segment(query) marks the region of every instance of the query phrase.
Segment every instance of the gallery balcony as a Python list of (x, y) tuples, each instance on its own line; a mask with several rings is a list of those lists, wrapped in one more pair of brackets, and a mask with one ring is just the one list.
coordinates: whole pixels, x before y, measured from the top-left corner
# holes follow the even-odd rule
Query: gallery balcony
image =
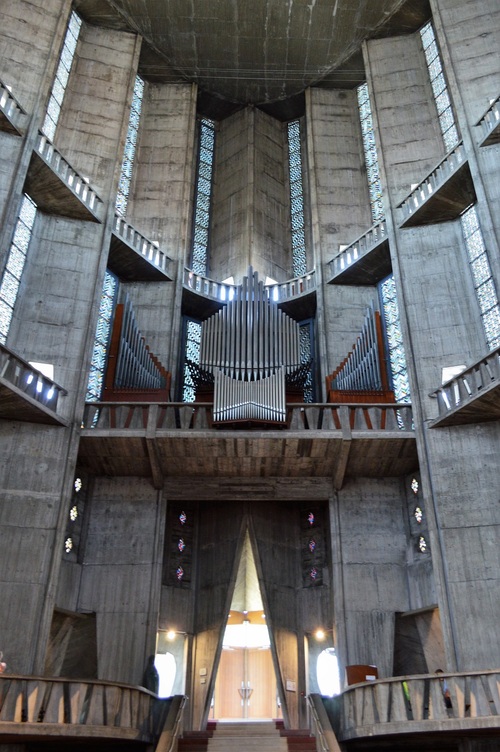
[(426, 225), (448, 221), (458, 218), (463, 211), (477, 200), (464, 146), (462, 141), (451, 151), (444, 158), (410, 193), (398, 206), (403, 218), (399, 226), (403, 228)]
[(445, 383), (438, 389), (431, 393), (430, 397), (435, 397), (437, 401), (439, 416), (430, 423), (430, 427), (451, 426), (500, 420), (500, 346), (487, 355)]
[(115, 683), (93, 680), (79, 680), (25, 676), (3, 674), (0, 678), (0, 744), (29, 744), (35, 750), (37, 742), (49, 745), (51, 749), (63, 750), (77, 744), (92, 745), (93, 750), (126, 749), (146, 750), (154, 747), (163, 731), (171, 735), (175, 725), (175, 719), (182, 711), (184, 698), (176, 696), (162, 700), (144, 688)]
[(489, 108), (476, 125), (480, 130), (480, 134), (479, 146), (488, 146), (493, 144), (500, 143), (500, 94), (491, 104)]
[(102, 222), (103, 205), (101, 200), (90, 186), (87, 179), (79, 174), (44, 135), (39, 134), (36, 147), (33, 151), (25, 183), (24, 189), (33, 199), (42, 212), (71, 218), (97, 222)]
[[(352, 685), (335, 697), (322, 699), (317, 695), (310, 697), (315, 706), (323, 701), (333, 732), (346, 751), (365, 750), (369, 740), (371, 749), (397, 750), (404, 749), (445, 749), (448, 741), (490, 737), (498, 738), (500, 731), (500, 673), (497, 669), (477, 672), (417, 675), (384, 679)], [(445, 700), (443, 688), (449, 691), (449, 699)]]
[(28, 117), (20, 105), (12, 94), (9, 88), (0, 81), (0, 130), (19, 135), (23, 134), (27, 121)]
[[(196, 318), (204, 319), (222, 307), (225, 302), (233, 299), (235, 292), (236, 286), (225, 282), (217, 282), (202, 275), (197, 274), (186, 267), (184, 271), (183, 288), (183, 309), (185, 313)], [(316, 272), (312, 270), (304, 275), (294, 278), (282, 283), (277, 283), (265, 286), (269, 299), (274, 302), (288, 314), (297, 320), (302, 320), (310, 317), (314, 314), (316, 307)]]
[(125, 221), (123, 217), (116, 215), (113, 228), (108, 261), (108, 268), (124, 281), (171, 281), (172, 278), (169, 273), (172, 260), (153, 242)]
[(225, 479), (234, 486), (234, 481), (279, 477), (288, 479), (300, 494), (301, 484), (306, 484), (312, 494), (312, 479), (327, 479), (339, 489), (347, 476), (378, 477), (403, 476), (416, 470), (418, 463), (411, 404), (288, 404), (286, 424), (234, 428), (214, 425), (212, 403), (117, 403), (101, 402), (86, 404), (79, 447), (79, 466), (98, 476), (137, 476), (150, 478), (156, 488), (168, 488), (169, 498), (181, 498), (184, 493), (192, 493), (196, 485), (198, 496), (213, 493), (208, 481)]
[(58, 413), (58, 400), (67, 394), (66, 390), (47, 377), (29, 363), (4, 346), (0, 344), (0, 417), (6, 419), (53, 425), (67, 425), (66, 421)]
[(329, 284), (355, 285), (374, 285), (391, 273), (392, 269), (389, 244), (387, 233), (386, 222), (382, 221), (372, 227), (365, 233), (345, 248), (328, 263), (330, 273)]

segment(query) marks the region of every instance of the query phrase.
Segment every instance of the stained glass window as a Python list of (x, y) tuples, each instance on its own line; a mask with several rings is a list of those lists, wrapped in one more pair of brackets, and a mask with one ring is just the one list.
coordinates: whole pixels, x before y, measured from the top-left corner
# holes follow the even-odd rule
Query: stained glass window
[(73, 547), (73, 541), (71, 537), (67, 537), (69, 538), (66, 538), (64, 546), (65, 547), (65, 551), (66, 553), (70, 553), (72, 551)]
[(390, 275), (379, 286), (382, 305), (391, 371), (393, 388), (397, 402), (410, 402), (410, 393), (406, 361), (402, 337), (394, 276)]
[(78, 515), (78, 507), (75, 505), (73, 505), (70, 510), (69, 516), (71, 521), (73, 522), (77, 519)]
[(290, 200), (291, 241), (292, 247), (292, 270), (295, 277), (305, 275), (307, 270), (303, 189), (302, 171), (301, 126), (300, 120), (295, 120), (288, 123), (287, 132), (288, 142)]
[(135, 155), (144, 91), (144, 81), (138, 76), (136, 76), (132, 100), (127, 133), (121, 170), (117, 195), (115, 205), (116, 213), (121, 216), (125, 216), (129, 195), (133, 164)]
[[(313, 358), (312, 352), (313, 350), (313, 321), (310, 320), (300, 325), (299, 334), (300, 358), (301, 364), (312, 362)], [(304, 403), (312, 403), (314, 395), (313, 384), (313, 372), (311, 367), (308, 373), (304, 386)]]
[(182, 392), (182, 401), (187, 402), (193, 402), (195, 398), (195, 385), (193, 380), (193, 376), (189, 368), (187, 361), (191, 361), (192, 363), (199, 364), (200, 357), (201, 337), (201, 323), (192, 319), (185, 318), (185, 339), (183, 383)]
[(37, 211), (36, 205), (26, 193), (22, 200), (18, 219), (16, 223), (4, 273), (0, 286), (0, 343), (5, 345), (10, 327), (24, 267)]
[(315, 567), (314, 567), (310, 570), (310, 574), (311, 580), (316, 580), (318, 577), (318, 569)]
[(421, 553), (426, 553), (428, 548), (426, 540), (423, 535), (419, 537), (418, 547)]
[(420, 31), (421, 39), (429, 73), (430, 80), (438, 113), (438, 117), (444, 143), (447, 151), (451, 150), (459, 143), (459, 138), (456, 126), (452, 107), (448, 92), (438, 48), (432, 23), (428, 22)]
[(419, 483), (417, 479), (415, 478), (413, 478), (411, 482), (411, 489), (415, 495), (416, 493), (417, 495), (419, 488)]
[(313, 553), (316, 547), (316, 542), (314, 539), (310, 539), (308, 545), (308, 547), (311, 553)]
[(176, 570), (176, 576), (177, 580), (181, 581), (183, 579), (184, 575), (184, 571), (182, 567), (183, 566), (178, 566)]
[(488, 346), (492, 350), (500, 345), (500, 308), (497, 294), (485, 245), (480, 226), (476, 208), (472, 206), (460, 216), (462, 231), (466, 247), (473, 279), (474, 286), (481, 313), (482, 320)]
[(309, 525), (313, 525), (315, 520), (315, 516), (311, 511), (308, 515), (308, 519)]
[(213, 177), (213, 166), (215, 143), (215, 122), (204, 117), (200, 122), (199, 137), (199, 148), (198, 169), (196, 178), (195, 195), (192, 258), (192, 269), (197, 274), (206, 275), (208, 267), (209, 238), (211, 215), (211, 201)]
[(47, 107), (46, 115), (41, 130), (46, 137), (53, 141), (70, 72), (73, 62), (74, 56), (82, 22), (76, 13), (72, 11), (69, 21), (51, 93)]
[(423, 519), (423, 513), (421, 508), (417, 506), (414, 511), (414, 516), (417, 523), (421, 524)]
[(187, 520), (187, 516), (185, 512), (183, 510), (179, 515), (179, 520), (181, 524), (182, 525), (186, 524)]
[(111, 272), (106, 271), (104, 283), (102, 292), (94, 345), (87, 389), (86, 402), (99, 401), (104, 384), (104, 378), (112, 321), (118, 286), (118, 280)]
[(178, 549), (181, 553), (185, 550), (186, 546), (186, 545), (183, 539), (181, 537), (178, 542)]
[(377, 152), (374, 133), (371, 105), (369, 95), (368, 85), (364, 82), (357, 90), (359, 113), (366, 166), (372, 218), (374, 224), (383, 220), (385, 215), (382, 198), (382, 191), (379, 173), (379, 169)]

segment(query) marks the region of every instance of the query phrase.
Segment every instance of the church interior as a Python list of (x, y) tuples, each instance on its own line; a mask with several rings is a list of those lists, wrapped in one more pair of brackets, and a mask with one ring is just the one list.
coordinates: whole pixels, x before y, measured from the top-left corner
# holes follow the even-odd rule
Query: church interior
[(500, 4), (495, 0), (20, 0), (1, 0), (0, 16), (0, 752), (78, 749), (168, 752), (211, 749), (224, 726), (278, 734), (268, 749), (361, 752), (380, 750), (487, 752), (500, 749), (500, 210)]

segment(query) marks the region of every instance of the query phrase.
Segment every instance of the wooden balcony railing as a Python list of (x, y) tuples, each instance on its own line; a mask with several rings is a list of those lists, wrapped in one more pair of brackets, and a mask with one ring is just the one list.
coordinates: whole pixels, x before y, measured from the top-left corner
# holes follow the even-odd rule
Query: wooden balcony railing
[[(388, 240), (386, 222), (383, 221), (375, 225), (345, 248), (335, 257), (328, 263), (332, 283), (352, 266), (370, 254), (370, 252), (377, 248)], [(383, 275), (389, 274), (391, 270), (389, 255), (388, 258), (388, 263), (384, 265)]]
[[(197, 274), (188, 268), (184, 269), (184, 286), (185, 288), (218, 302), (226, 302), (233, 298), (236, 286), (228, 283), (218, 282)], [(284, 282), (265, 286), (269, 299), (278, 303), (290, 300), (305, 293), (314, 291), (316, 286), (315, 275), (314, 270), (302, 276)]]
[(32, 736), (39, 734), (42, 738), (52, 737), (105, 738), (111, 740), (134, 740), (149, 743), (155, 743), (162, 731), (174, 698), (160, 699), (146, 689), (122, 684), (99, 681), (86, 681), (57, 678), (34, 677), (4, 674), (0, 678), (0, 735)]
[(437, 399), (439, 417), (431, 423), (432, 427), (474, 422), (482, 422), (500, 419), (500, 346), (459, 374), (448, 381), (429, 395)]
[[(57, 411), (59, 397), (67, 395), (67, 391), (19, 356), (3, 345), (0, 345), (0, 382), (3, 395), (1, 400), (0, 413), (1, 417), (24, 420), (30, 420), (30, 407), (39, 405), (47, 419), (54, 417)], [(25, 410), (22, 405), (23, 396), (28, 398), (25, 402)], [(51, 420), (46, 421), (42, 418), (36, 422), (55, 422)], [(62, 419), (54, 421), (64, 423)]]
[(15, 98), (8, 87), (0, 81), (0, 112), (3, 117), (0, 122), (2, 123), (1, 129), (20, 134), (22, 133), (27, 119), (27, 115)]
[[(97, 402), (86, 404), (82, 428), (124, 431), (145, 430), (155, 431), (166, 430), (205, 430), (212, 427), (213, 403), (118, 403)], [(411, 404), (332, 404), (328, 403), (298, 404), (292, 403), (287, 405), (287, 428), (293, 431), (339, 431), (343, 430), (372, 432), (413, 431), (412, 408)]]
[(465, 737), (468, 730), (500, 728), (500, 670), (412, 676), (378, 680), (349, 687), (339, 696), (324, 700), (333, 730), (340, 742), (371, 736), (397, 734), (409, 734), (417, 732), (450, 732), (455, 730)]
[(500, 94), (492, 103), (486, 112), (478, 122), (477, 125), (481, 130), (480, 145), (485, 146), (500, 142)]

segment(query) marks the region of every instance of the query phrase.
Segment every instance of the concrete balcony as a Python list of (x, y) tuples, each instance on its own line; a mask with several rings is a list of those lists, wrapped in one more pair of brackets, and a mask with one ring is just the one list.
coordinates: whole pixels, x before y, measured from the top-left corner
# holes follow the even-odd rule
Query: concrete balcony
[(381, 477), (403, 476), (418, 469), (418, 461), (410, 404), (377, 405), (287, 404), (287, 425), (266, 428), (233, 430), (212, 427), (212, 403), (102, 403), (86, 404), (79, 448), (79, 464), (94, 475), (121, 476), (137, 476), (151, 478), (156, 488), (169, 488), (169, 498), (191, 493), (196, 485), (198, 497), (210, 493), (208, 479), (239, 479), (288, 478), (297, 490), (304, 483), (311, 489), (311, 479), (328, 478), (339, 489), (347, 476)]
[(161, 700), (146, 689), (122, 684), (99, 681), (78, 681), (69, 679), (23, 676), (3, 674), (0, 678), (0, 743), (20, 744), (41, 742), (58, 745), (56, 749), (67, 749), (72, 744), (85, 742), (92, 745), (92, 749), (105, 750), (118, 743), (130, 745), (135, 742), (135, 749), (146, 749), (146, 745), (155, 745), (164, 727), (171, 725), (167, 721), (168, 715), (178, 711), (181, 698), (175, 697)]
[(439, 427), (478, 423), (500, 420), (500, 346), (458, 375), (448, 381), (429, 395), (437, 399), (439, 416), (430, 423), (430, 427)]
[[(235, 293), (236, 286), (227, 283), (217, 282), (194, 272), (185, 267), (183, 283), (183, 309), (189, 315), (204, 319), (222, 307), (225, 302), (231, 300)], [(316, 278), (314, 270), (302, 276), (283, 282), (265, 286), (269, 299), (275, 302), (288, 314), (298, 320), (308, 318), (314, 314), (316, 306)]]
[(27, 175), (24, 189), (33, 199), (42, 212), (71, 218), (97, 222), (102, 222), (103, 205), (101, 200), (89, 185), (88, 180), (80, 175), (67, 161), (45, 136), (39, 134), (36, 147), (32, 155)]
[(391, 273), (392, 269), (389, 244), (387, 233), (386, 222), (382, 221), (374, 226), (344, 249), (334, 258), (328, 264), (331, 277), (328, 281), (329, 284), (358, 285), (374, 285)]
[(123, 217), (116, 215), (110, 246), (108, 266), (122, 281), (172, 281), (169, 271), (172, 261), (156, 244), (149, 240), (141, 233), (125, 221)]
[(463, 143), (461, 142), (450, 152), (444, 158), (432, 171), (399, 205), (403, 219), (400, 223), (400, 228), (425, 225), (453, 220), (460, 216), (463, 211), (476, 201), (476, 195)]
[(493, 144), (500, 143), (500, 95), (494, 100), (486, 112), (478, 122), (476, 127), (480, 128), (480, 135), (479, 146), (488, 146)]
[(28, 117), (9, 89), (0, 80), (0, 130), (18, 135), (23, 135), (27, 123)]
[[(334, 734), (346, 750), (366, 749), (367, 740), (371, 743), (370, 749), (401, 750), (404, 743), (404, 749), (445, 749), (446, 740), (458, 737), (462, 740), (468, 738), (493, 736), (497, 738), (500, 732), (500, 673), (497, 669), (490, 671), (398, 677), (353, 685), (332, 699), (323, 698)], [(445, 701), (444, 692), (449, 689), (449, 702)]]
[(53, 425), (67, 425), (66, 421), (57, 414), (59, 397), (67, 395), (66, 390), (44, 375), (38, 370), (3, 345), (0, 345), (0, 417), (5, 419)]

